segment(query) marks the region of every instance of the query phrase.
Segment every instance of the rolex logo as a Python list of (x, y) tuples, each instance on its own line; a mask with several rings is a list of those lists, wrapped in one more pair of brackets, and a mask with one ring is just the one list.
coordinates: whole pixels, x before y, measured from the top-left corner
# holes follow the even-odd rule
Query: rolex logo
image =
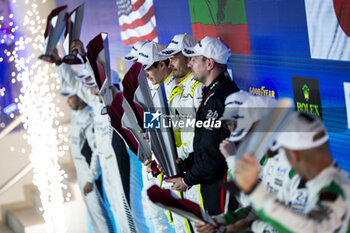
[(310, 94), (310, 90), (308, 86), (305, 84), (304, 84), (302, 88), (302, 89), (304, 96), (305, 99), (308, 103), (310, 95), (308, 94)]
[(296, 77), (292, 77), (293, 91), (294, 96), (295, 108), (298, 112), (307, 113), (314, 115), (318, 117), (322, 118), (322, 110), (320, 94), (319, 83), (318, 79), (310, 78)]

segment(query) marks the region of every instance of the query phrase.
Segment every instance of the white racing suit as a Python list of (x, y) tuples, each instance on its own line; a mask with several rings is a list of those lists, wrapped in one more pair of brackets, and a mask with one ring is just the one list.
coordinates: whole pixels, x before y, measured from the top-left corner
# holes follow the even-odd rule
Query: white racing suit
[[(271, 158), (263, 157), (260, 162), (261, 167), (259, 174), (259, 179), (265, 186), (269, 191), (271, 193), (276, 194), (279, 201), (291, 206), (299, 212), (303, 213), (305, 209), (306, 202), (308, 198), (308, 194), (306, 189), (304, 183), (297, 174), (295, 174), (285, 156), (284, 149), (279, 149), (278, 154)], [(251, 225), (251, 230), (256, 233), (276, 233), (279, 232), (270, 225), (265, 222), (259, 220), (255, 220)], [(251, 205), (251, 202), (248, 196), (243, 193), (241, 193), (239, 197), (239, 201), (243, 207), (247, 207)], [(232, 173), (234, 169), (235, 162), (229, 160), (234, 159), (234, 156), (230, 156), (233, 158), (228, 159), (228, 165)]]
[[(89, 163), (91, 161), (92, 153), (96, 151), (95, 144), (95, 137), (93, 131), (93, 113), (90, 107), (86, 106), (84, 109), (77, 111), (72, 111), (71, 130), (71, 147), (72, 155), (76, 169), (79, 187), (84, 201), (86, 205), (88, 213), (94, 233), (101, 233), (114, 232), (113, 227), (111, 222), (102, 197), (94, 181), (99, 177), (94, 177), (94, 175), (90, 168)], [(86, 195), (83, 194), (83, 189), (86, 182), (93, 183), (93, 190)], [(91, 150), (89, 155), (85, 156), (82, 153), (82, 149), (87, 143)]]
[(69, 65), (63, 63), (59, 66), (56, 66), (56, 71), (67, 83), (80, 98), (92, 107), (94, 114), (94, 130), (96, 141), (97, 152), (99, 159), (95, 155), (92, 160), (91, 167), (95, 173), (98, 173), (98, 163), (99, 161), (102, 170), (103, 186), (106, 192), (116, 223), (119, 223), (123, 233), (132, 232), (148, 232), (148, 227), (146, 226), (142, 208), (140, 208), (141, 204), (141, 190), (142, 186), (141, 175), (138, 176), (141, 171), (138, 167), (139, 162), (132, 159), (130, 159), (130, 170), (132, 171), (128, 177), (131, 185), (126, 185), (122, 177), (125, 178), (125, 174), (120, 172), (120, 165), (118, 166), (117, 156), (122, 156), (115, 153), (115, 149), (112, 145), (114, 134), (115, 133), (110, 123), (109, 115), (101, 115), (101, 111), (103, 107), (102, 103), (100, 103), (97, 96), (91, 94), (90, 90), (83, 85), (82, 82), (75, 78), (76, 74)]
[[(279, 201), (294, 208), (299, 212), (303, 213), (305, 209), (306, 202), (308, 195), (304, 183), (300, 178), (292, 169), (286, 157), (283, 149), (278, 150), (278, 154), (271, 158), (264, 157), (260, 162), (261, 166), (260, 177), (261, 183), (265, 185), (270, 192), (271, 193), (276, 194)], [(268, 224), (261, 221), (257, 220), (252, 223), (251, 228), (252, 231), (258, 233), (277, 233), (278, 231)]]
[[(178, 157), (185, 161), (193, 151), (194, 125), (186, 127), (186, 124), (196, 120), (196, 112), (202, 100), (202, 92), (203, 84), (194, 79), (192, 73), (191, 73), (172, 89), (168, 102), (169, 110), (172, 117), (172, 121), (178, 122), (183, 121), (185, 124), (184, 128), (177, 127), (173, 127), (178, 155)], [(195, 229), (194, 224), (191, 225), (188, 220), (178, 215), (173, 213), (175, 229), (177, 233), (182, 232), (190, 232)], [(183, 193), (177, 192), (177, 194), (185, 198), (200, 204), (200, 199), (199, 185), (195, 185)]]
[[(172, 89), (171, 94), (169, 99), (168, 97), (168, 102), (170, 113), (176, 117), (172, 120), (178, 120), (183, 121), (186, 123), (195, 120), (197, 110), (202, 100), (202, 94), (203, 84), (199, 82), (194, 79), (191, 72), (188, 76)], [(179, 140), (176, 142), (177, 146), (177, 150), (179, 158), (184, 159), (188, 158), (189, 154), (193, 152), (194, 127), (181, 128), (179, 126), (178, 128), (174, 128), (180, 135), (175, 139)]]
[(329, 233), (333, 232), (342, 233), (346, 233), (350, 231), (349, 223), (350, 221), (350, 199), (349, 174), (341, 169), (334, 163), (322, 171), (314, 178), (306, 183), (309, 199), (307, 202), (304, 215), (297, 212), (288, 206), (279, 202), (275, 195), (271, 194), (262, 183), (256, 186), (249, 196), (254, 208), (261, 219), (275, 227), (279, 232), (312, 233)]

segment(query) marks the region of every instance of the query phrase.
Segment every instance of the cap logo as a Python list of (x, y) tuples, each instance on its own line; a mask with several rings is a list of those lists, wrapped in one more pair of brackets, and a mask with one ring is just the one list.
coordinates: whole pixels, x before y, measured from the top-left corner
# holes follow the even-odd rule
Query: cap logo
[(201, 41), (198, 42), (198, 43), (201, 48), (202, 46)]
[(125, 57), (126, 60), (130, 60), (134, 58), (134, 56), (129, 56)]
[(167, 51), (162, 51), (162, 54), (166, 54), (167, 55), (172, 53), (176, 50), (169, 50)]
[(178, 44), (178, 42), (174, 40), (173, 40), (169, 43)]
[(132, 45), (132, 49), (136, 51), (139, 51), (133, 46)]
[(187, 49), (184, 49), (184, 52), (189, 55), (190, 54), (194, 54), (195, 52), (191, 50)]
[(144, 57), (146, 58), (150, 57), (149, 56), (143, 53), (139, 53), (139, 55)]

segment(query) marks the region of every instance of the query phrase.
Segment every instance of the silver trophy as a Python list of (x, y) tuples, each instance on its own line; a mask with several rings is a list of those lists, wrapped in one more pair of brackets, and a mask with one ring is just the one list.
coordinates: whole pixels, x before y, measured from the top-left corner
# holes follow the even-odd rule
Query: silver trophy
[(122, 79), (123, 89), (123, 95), (124, 97), (128, 102), (137, 120), (138, 125), (142, 128), (143, 128), (143, 111), (145, 111), (139, 103), (135, 101), (135, 96), (136, 90), (140, 88), (139, 87), (140, 83), (139, 82), (140, 76), (145, 75), (145, 74), (140, 63), (134, 63), (125, 75), (123, 81)]
[(293, 103), (291, 99), (285, 98), (281, 98), (277, 103), (276, 107), (266, 116), (260, 121), (255, 129), (240, 145), (237, 151), (236, 159), (241, 158), (244, 154), (249, 153), (253, 153), (257, 161), (260, 161), (266, 152), (270, 148), (274, 141), (278, 133), (288, 117), (289, 113), (292, 112), (292, 107)]
[(151, 201), (158, 206), (163, 207), (161, 208), (167, 209), (177, 214), (194, 222), (198, 222), (203, 224), (208, 223), (215, 227), (219, 226), (214, 220), (207, 212), (202, 209), (200, 205), (187, 199), (182, 199), (175, 194), (170, 190), (162, 189), (156, 185), (152, 185), (147, 191), (148, 196)]
[(83, 17), (84, 13), (84, 4), (82, 4), (71, 12), (68, 16), (66, 22), (65, 40), (64, 43), (65, 50), (67, 54), (63, 59), (62, 61), (65, 63), (70, 64), (82, 64), (82, 61), (77, 57), (78, 51), (76, 49), (72, 51), (70, 51), (70, 47), (73, 39), (79, 39), (81, 30)]
[(44, 54), (40, 55), (39, 58), (40, 59), (44, 60), (51, 63), (55, 62), (55, 59), (49, 53), (55, 49), (59, 40), (60, 37), (63, 32), (66, 22), (67, 12), (66, 14), (67, 9), (67, 5), (63, 5), (65, 6), (58, 7), (51, 11), (52, 12), (48, 15), (46, 29), (44, 35), (45, 38), (44, 43)]
[(135, 92), (134, 100), (142, 107), (143, 111), (149, 111), (149, 108), (152, 104), (152, 98), (149, 86), (147, 80), (146, 75), (143, 69), (142, 68), (138, 77), (138, 81), (139, 85)]
[[(149, 129), (147, 132), (149, 133), (150, 137), (151, 148), (158, 162), (168, 177), (174, 177), (180, 175), (180, 171), (178, 165), (176, 164), (177, 154), (177, 150), (175, 144), (175, 137), (171, 127), (167, 128)], [(152, 98), (149, 86), (146, 77), (145, 72), (141, 70), (138, 77), (138, 86), (135, 92), (134, 101), (142, 107), (143, 112), (155, 112), (163, 116), (169, 115), (169, 112), (164, 88), (164, 84), (160, 85), (156, 93), (153, 98)]]
[(110, 87), (112, 86), (111, 82), (111, 78), (110, 57), (109, 52), (108, 33), (101, 33), (90, 41), (87, 46), (87, 52), (88, 64), (89, 70), (91, 70), (96, 83), (100, 91), (100, 94), (102, 98), (104, 106), (107, 108), (110, 106), (113, 100), (113, 95), (112, 91)]
[(124, 128), (123, 127), (122, 119), (124, 114), (124, 110), (122, 106), (123, 102), (123, 96), (121, 92), (118, 92), (113, 100), (113, 101), (108, 110), (108, 114), (110, 117), (110, 122), (112, 126), (128, 146), (131, 151), (135, 154), (137, 154), (139, 146), (137, 141), (129, 130)]
[[(177, 151), (175, 144), (175, 138), (174, 133), (172, 127), (166, 128), (159, 127), (161, 128), (149, 129), (151, 143), (151, 147), (157, 159), (165, 173), (169, 177), (175, 177), (181, 175), (176, 160), (178, 158)], [(165, 93), (164, 84), (161, 84), (158, 89), (153, 99), (153, 103), (150, 107), (150, 111), (158, 113), (163, 117), (168, 116), (169, 112)], [(164, 120), (167, 121), (166, 117)]]
[[(244, 154), (250, 153), (254, 155), (256, 161), (260, 161), (264, 155), (271, 147), (276, 138), (277, 135), (281, 130), (288, 117), (292, 110), (293, 100), (286, 98), (281, 98), (277, 103), (276, 107), (260, 121), (257, 126), (243, 142), (239, 146), (235, 158), (237, 160), (241, 158)], [(224, 183), (223, 187), (228, 190), (232, 194), (239, 196), (240, 190), (234, 181), (229, 181), (231, 182)]]
[(136, 116), (135, 115), (131, 107), (126, 99), (124, 97), (122, 105), (124, 112), (121, 122), (122, 120), (122, 127), (125, 128), (131, 132), (138, 143), (138, 147), (137, 156), (140, 161), (143, 162), (152, 157), (152, 153), (150, 145), (148, 141), (144, 139), (143, 138), (143, 134), (140, 133), (141, 129), (137, 122)]

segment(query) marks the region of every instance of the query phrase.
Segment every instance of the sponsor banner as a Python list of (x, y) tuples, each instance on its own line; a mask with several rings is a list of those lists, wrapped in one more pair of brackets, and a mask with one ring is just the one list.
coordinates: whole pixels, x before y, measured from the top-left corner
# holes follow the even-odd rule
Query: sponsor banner
[(261, 86), (260, 88), (258, 87), (249, 87), (249, 92), (251, 95), (262, 96), (269, 96), (276, 99), (277, 97), (277, 92), (274, 90), (267, 89), (266, 86)]
[(318, 79), (305, 78), (301, 77), (292, 77), (293, 92), (296, 111), (300, 112), (307, 113), (318, 116), (322, 119), (321, 99), (320, 96), (319, 83)]

